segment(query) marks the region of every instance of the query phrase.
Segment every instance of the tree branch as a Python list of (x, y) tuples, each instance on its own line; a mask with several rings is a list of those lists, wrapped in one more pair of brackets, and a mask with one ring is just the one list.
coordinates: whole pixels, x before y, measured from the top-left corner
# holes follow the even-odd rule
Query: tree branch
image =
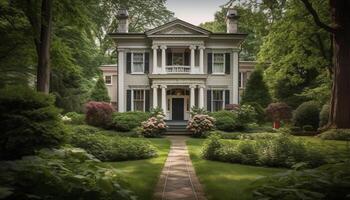
[(302, 1), (305, 7), (309, 12), (312, 16), (316, 25), (327, 31), (327, 32), (334, 33), (336, 32), (336, 28), (335, 30), (334, 28), (327, 25), (321, 21), (316, 11), (313, 7), (309, 1), (310, 0), (299, 0)]

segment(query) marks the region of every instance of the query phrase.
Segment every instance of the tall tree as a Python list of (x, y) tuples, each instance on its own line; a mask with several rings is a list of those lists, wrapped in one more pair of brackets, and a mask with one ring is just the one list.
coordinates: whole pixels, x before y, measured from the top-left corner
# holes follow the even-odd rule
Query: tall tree
[(110, 97), (108, 95), (107, 89), (105, 85), (104, 80), (101, 76), (97, 81), (93, 90), (92, 91), (90, 99), (94, 101), (105, 102), (110, 102)]
[(350, 128), (350, 92), (349, 94), (350, 82), (349, 76), (350, 72), (350, 24), (350, 1), (346, 0), (329, 0), (332, 19), (331, 26), (328, 25), (323, 22), (309, 0), (301, 0), (305, 6), (305, 8), (309, 11), (317, 25), (328, 32), (333, 36), (333, 75), (333, 83), (332, 90), (331, 107), (329, 127), (340, 128)]

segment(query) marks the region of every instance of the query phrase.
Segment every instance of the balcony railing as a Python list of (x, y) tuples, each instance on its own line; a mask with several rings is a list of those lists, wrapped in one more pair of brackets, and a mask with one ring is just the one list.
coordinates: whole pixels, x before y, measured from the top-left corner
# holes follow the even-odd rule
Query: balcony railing
[(166, 66), (166, 72), (169, 73), (190, 73), (191, 71), (191, 67), (189, 66)]

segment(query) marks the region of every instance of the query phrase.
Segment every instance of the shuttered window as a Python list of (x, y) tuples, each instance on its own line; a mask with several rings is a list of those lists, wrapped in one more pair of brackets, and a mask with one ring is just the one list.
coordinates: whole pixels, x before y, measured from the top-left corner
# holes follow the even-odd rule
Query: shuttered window
[(213, 60), (212, 73), (215, 74), (221, 74), (225, 73), (225, 54), (221, 53), (214, 53), (213, 56)]
[(224, 101), (224, 94), (223, 90), (213, 90), (212, 93), (212, 110), (213, 112), (222, 110), (223, 109)]
[(144, 90), (133, 90), (133, 111), (144, 111), (145, 103), (145, 99)]
[(132, 56), (132, 73), (144, 73), (144, 53), (133, 53)]

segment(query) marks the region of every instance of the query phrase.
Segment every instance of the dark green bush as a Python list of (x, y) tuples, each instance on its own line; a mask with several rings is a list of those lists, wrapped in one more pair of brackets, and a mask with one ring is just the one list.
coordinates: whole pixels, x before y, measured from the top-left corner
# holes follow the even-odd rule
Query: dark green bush
[(325, 163), (325, 158), (317, 151), (308, 146), (300, 140), (297, 140), (283, 134), (279, 134), (275, 137), (269, 137), (269, 139), (246, 140), (246, 139), (236, 141), (232, 140), (219, 140), (218, 136), (210, 137), (203, 147), (202, 152), (203, 157), (210, 160), (216, 160), (220, 161), (253, 165), (275, 167), (285, 167), (290, 168), (297, 163), (301, 162), (305, 162), (308, 167), (316, 167)]
[(70, 124), (79, 125), (85, 124), (85, 116), (84, 114), (80, 114), (75, 112), (69, 112), (64, 115), (66, 116), (71, 119), (70, 120), (68, 123)]
[(320, 138), (326, 140), (339, 140), (350, 141), (350, 129), (331, 129), (324, 132), (319, 135)]
[(256, 119), (259, 124), (264, 124), (262, 123), (266, 122), (266, 116), (264, 108), (258, 103), (256, 102), (248, 102), (244, 104), (249, 105), (253, 107), (256, 113)]
[(300, 127), (296, 126), (292, 126), (291, 128), (290, 126), (290, 130), (293, 134), (294, 133), (302, 132), (302, 129)]
[(150, 116), (150, 113), (144, 112), (125, 112), (123, 113), (114, 113), (113, 116), (112, 125), (113, 129), (117, 130), (118, 131), (130, 131), (135, 128), (140, 127), (142, 122), (147, 120)]
[(103, 167), (98, 163), (101, 162), (81, 149), (69, 148), (56, 150), (41, 150), (38, 156), (25, 157), (25, 159), (8, 162), (0, 162), (0, 193), (1, 199), (6, 199), (10, 200), (14, 199), (23, 200), (36, 199), (67, 200), (72, 199), (89, 200), (93, 199), (100, 200), (130, 200), (134, 198), (129, 191), (122, 188), (119, 184), (120, 175), (116, 173), (115, 169)]
[(318, 127), (319, 123), (319, 116), (320, 110), (319, 106), (317, 102), (309, 101), (310, 102), (305, 102), (300, 105), (295, 111), (293, 117), (293, 122), (295, 126), (302, 127), (305, 125), (312, 125), (315, 131)]
[(342, 163), (323, 166), (319, 168), (310, 170), (290, 171), (280, 174), (275, 175), (258, 180), (255, 184), (256, 189), (253, 193), (254, 195), (253, 199), (290, 200), (304, 199), (315, 200), (344, 200), (349, 198), (350, 184), (349, 185), (350, 175), (350, 164), (348, 163)]
[(141, 139), (129, 138), (125, 137), (121, 137), (117, 135), (106, 134), (103, 132), (99, 131), (89, 128), (79, 128), (77, 129), (72, 129), (70, 142), (73, 146), (85, 149), (89, 153), (93, 155), (97, 158), (102, 161), (117, 161), (130, 160), (143, 159), (152, 157), (156, 156), (156, 150), (149, 141)]
[(314, 131), (315, 130), (313, 126), (311, 125), (305, 125), (302, 127), (303, 131)]
[(320, 121), (319, 126), (320, 128), (326, 125), (327, 125), (329, 118), (330, 106), (326, 104), (325, 106), (324, 104), (321, 110), (319, 115)]
[(41, 93), (35, 92), (34, 90), (24, 87), (18, 87), (12, 86), (0, 90), (0, 159), (17, 159), (24, 155), (30, 155), (34, 153), (34, 151), (45, 147), (53, 147), (59, 145), (64, 140), (65, 134), (62, 122), (59, 116), (60, 110), (54, 106), (54, 97)]

